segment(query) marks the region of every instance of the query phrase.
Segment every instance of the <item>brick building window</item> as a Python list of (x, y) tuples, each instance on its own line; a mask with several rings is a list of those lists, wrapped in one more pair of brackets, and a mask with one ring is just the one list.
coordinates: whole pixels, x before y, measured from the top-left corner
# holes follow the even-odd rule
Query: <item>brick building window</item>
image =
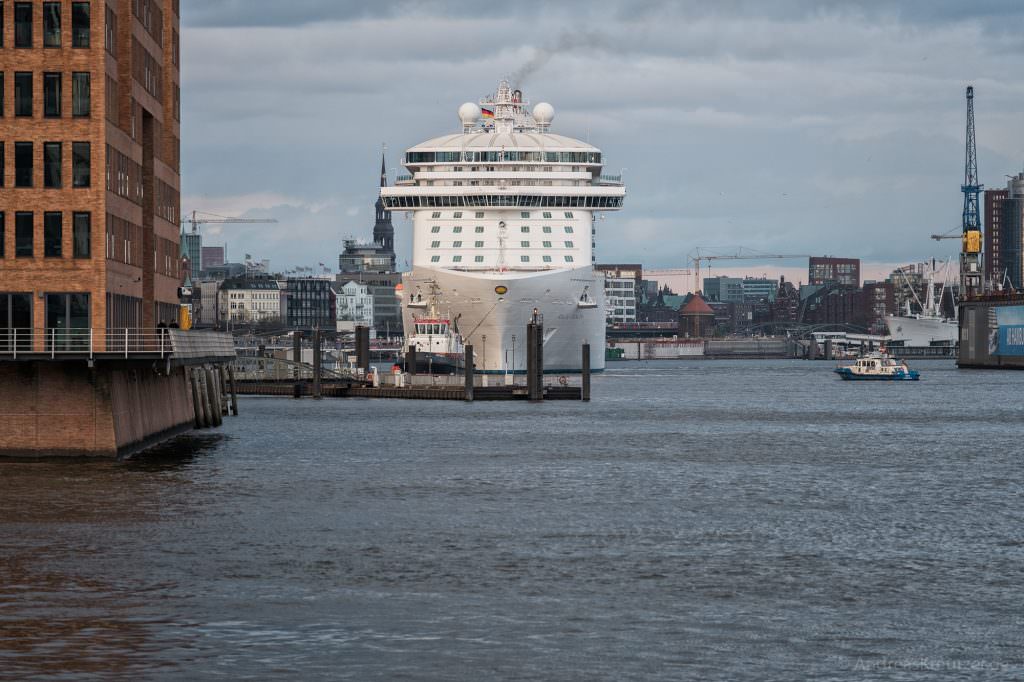
[(30, 212), (17, 212), (15, 216), (15, 257), (20, 258), (26, 257), (30, 259), (33, 255), (33, 230), (34, 214)]
[(86, 117), (91, 115), (91, 77), (89, 72), (74, 72), (72, 75), (72, 105), (73, 109), (72, 114), (76, 117)]
[(33, 142), (15, 142), (15, 187), (32, 187), (33, 183)]
[(44, 215), (44, 257), (49, 258), (60, 258), (62, 255), (63, 225), (62, 213), (58, 212), (46, 212)]
[(14, 85), (15, 107), (15, 116), (32, 116), (32, 72), (16, 72)]
[(44, 117), (60, 117), (62, 112), (61, 107), (62, 77), (62, 73), (43, 73), (43, 81)]
[(32, 48), (32, 4), (27, 2), (15, 2), (14, 7), (14, 44), (16, 48)]
[(59, 2), (43, 2), (43, 47), (54, 48), (61, 46), (61, 6)]
[(5, 213), (0, 210), (0, 259), (5, 258)]
[(110, 54), (116, 56), (117, 40), (117, 16), (115, 11), (111, 8), (107, 6), (106, 11), (105, 38), (105, 48)]
[(72, 2), (72, 46), (76, 48), (86, 48), (90, 47), (90, 2)]
[[(5, 99), (4, 92), (5, 94), (4, 81), (4, 72), (0, 70), (0, 118), (5, 115)], [(3, 28), (2, 19), (2, 2), (0, 2), (0, 35), (2, 35)], [(0, 47), (2, 47), (2, 38), (0, 38)]]
[(62, 188), (62, 144), (59, 142), (46, 142), (44, 145), (44, 188)]
[(91, 177), (90, 156), (91, 146), (89, 142), (74, 142), (72, 147), (73, 167), (73, 187), (78, 188), (83, 188), (90, 187), (91, 183)]
[(75, 212), (73, 215), (73, 258), (91, 258), (91, 214), (87, 212)]
[(5, 164), (5, 150), (4, 143), (0, 140), (0, 188), (4, 187), (5, 181), (4, 179), (6, 167)]

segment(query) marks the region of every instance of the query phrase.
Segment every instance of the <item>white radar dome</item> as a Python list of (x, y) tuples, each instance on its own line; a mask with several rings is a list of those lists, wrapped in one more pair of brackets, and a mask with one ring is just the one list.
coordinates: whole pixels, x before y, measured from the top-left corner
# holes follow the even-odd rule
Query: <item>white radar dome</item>
[(541, 102), (534, 106), (532, 114), (535, 121), (541, 125), (547, 125), (551, 123), (554, 117), (554, 110), (553, 106), (545, 102)]
[(458, 114), (462, 124), (467, 126), (476, 124), (477, 121), (481, 118), (482, 114), (480, 106), (471, 102), (466, 102), (459, 107)]

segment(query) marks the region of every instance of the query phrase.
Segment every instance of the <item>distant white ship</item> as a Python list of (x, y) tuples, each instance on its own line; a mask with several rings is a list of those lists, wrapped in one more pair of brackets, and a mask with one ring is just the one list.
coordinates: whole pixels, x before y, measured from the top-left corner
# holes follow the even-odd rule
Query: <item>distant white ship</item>
[(502, 81), (494, 96), (458, 107), (462, 131), (432, 139), (406, 150), (404, 165), (412, 174), (399, 177), (394, 186), (380, 188), (385, 209), (413, 213), (413, 270), (403, 276), (402, 305), (405, 329), (415, 329), (413, 302), (435, 291), (440, 309), (448, 311), (467, 345), (473, 344), (476, 368), (484, 373), (523, 372), (526, 366), (526, 327), (535, 311), (544, 318), (544, 370), (549, 371), (580, 371), (582, 343), (589, 342), (591, 369), (602, 370), (605, 363), (604, 278), (592, 269), (595, 213), (621, 209), (626, 191), (620, 177), (602, 176), (602, 151), (588, 143), (548, 132), (555, 114), (552, 106), (542, 102), (529, 111), (521, 93)]
[[(936, 301), (935, 288), (935, 279), (936, 271), (934, 267), (926, 273), (926, 300), (922, 302), (914, 296), (923, 312), (914, 314), (910, 310), (910, 300), (907, 301), (907, 309), (904, 315), (889, 315), (885, 321), (892, 341), (907, 347), (923, 347), (937, 345), (956, 345), (959, 331), (958, 321), (954, 318), (946, 318), (941, 313), (940, 303), (942, 292)], [(941, 291), (945, 290), (944, 283)]]

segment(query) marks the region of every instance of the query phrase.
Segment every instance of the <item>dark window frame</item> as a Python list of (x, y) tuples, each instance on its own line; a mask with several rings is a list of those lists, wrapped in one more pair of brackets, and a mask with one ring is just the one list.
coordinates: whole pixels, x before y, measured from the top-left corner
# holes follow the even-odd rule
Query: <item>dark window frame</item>
[[(30, 188), (34, 186), (34, 143), (30, 141), (15, 141), (15, 182), (14, 186), (17, 188)], [(26, 149), (28, 152), (27, 158), (28, 162), (27, 167), (18, 161), (23, 161), (26, 157), (21, 155)]]
[[(20, 211), (15, 213), (15, 258), (30, 258), (34, 257), (34, 212)], [(26, 217), (28, 221), (27, 227), (23, 221)]]
[[(91, 116), (91, 72), (72, 72), (72, 117), (87, 117)], [(82, 84), (84, 82), (84, 91)], [(84, 100), (84, 109), (82, 106)]]
[[(43, 149), (44, 179), (44, 188), (53, 189), (58, 189), (63, 188), (62, 178), (63, 154), (63, 144), (60, 142), (43, 142)], [(55, 148), (57, 151), (56, 160), (51, 160), (50, 152)]]
[[(73, 167), (72, 176), (72, 188), (87, 188), (91, 187), (91, 143), (86, 141), (72, 142), (72, 163)], [(80, 152), (84, 148), (85, 152), (84, 157)]]
[[(72, 2), (72, 48), (91, 48), (91, 7), (90, 2)], [(81, 10), (85, 9), (84, 20), (85, 18), (84, 32), (81, 23), (82, 16)]]
[[(14, 117), (33, 117), (33, 93), (34, 85), (33, 72), (16, 71), (14, 81)], [(27, 96), (25, 92), (27, 85)]]
[[(15, 2), (13, 18), (14, 20), (14, 48), (31, 49), (33, 40), (32, 14), (33, 10), (32, 3), (28, 2)], [(19, 21), (19, 14), (27, 9), (28, 13), (28, 21)]]
[(44, 258), (63, 258), (63, 213), (58, 211), (48, 211), (44, 213), (44, 230), (43, 234), (44, 240)]
[[(5, 224), (5, 212), (0, 210), (0, 259), (5, 258), (5, 239), (6, 235)], [(0, 10), (2, 10), (2, 6), (0, 6)]]
[[(74, 212), (72, 215), (72, 227), (73, 257), (77, 259), (87, 259), (91, 258), (91, 218), (92, 214), (88, 212)], [(84, 222), (79, 223), (82, 218)]]
[[(61, 2), (43, 2), (43, 48), (60, 48), (62, 43), (62, 27)], [(53, 27), (50, 20), (54, 18), (56, 21), (56, 33), (52, 32)], [(55, 8), (56, 14), (51, 13)], [(55, 42), (51, 39), (55, 36)]]
[[(62, 94), (63, 82), (62, 73), (58, 72), (43, 72), (43, 101), (44, 99), (43, 114), (44, 118), (60, 118), (62, 115)], [(56, 81), (56, 89), (55, 93), (51, 92), (51, 86)], [(56, 104), (55, 113), (51, 113), (54, 109), (53, 104)]]

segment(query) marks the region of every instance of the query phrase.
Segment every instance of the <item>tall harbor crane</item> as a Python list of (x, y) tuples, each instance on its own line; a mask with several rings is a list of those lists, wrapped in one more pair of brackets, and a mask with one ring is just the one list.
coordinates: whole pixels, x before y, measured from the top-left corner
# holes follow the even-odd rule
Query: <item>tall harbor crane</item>
[(982, 293), (982, 282), (983, 278), (981, 258), (982, 238), (979, 205), (979, 195), (983, 187), (978, 181), (976, 142), (975, 138), (974, 95), (973, 86), (968, 86), (966, 90), (967, 110), (964, 182), (961, 189), (964, 195), (962, 219), (961, 286), (962, 296), (969, 297)]
[(705, 254), (702, 247), (698, 247), (689, 258), (694, 265), (695, 286), (694, 291), (699, 291), (702, 285), (701, 274), (701, 262), (706, 262), (710, 269), (710, 262), (720, 260), (748, 260), (771, 259), (790, 259), (809, 258), (809, 255), (770, 254), (739, 246), (735, 251), (728, 253)]

